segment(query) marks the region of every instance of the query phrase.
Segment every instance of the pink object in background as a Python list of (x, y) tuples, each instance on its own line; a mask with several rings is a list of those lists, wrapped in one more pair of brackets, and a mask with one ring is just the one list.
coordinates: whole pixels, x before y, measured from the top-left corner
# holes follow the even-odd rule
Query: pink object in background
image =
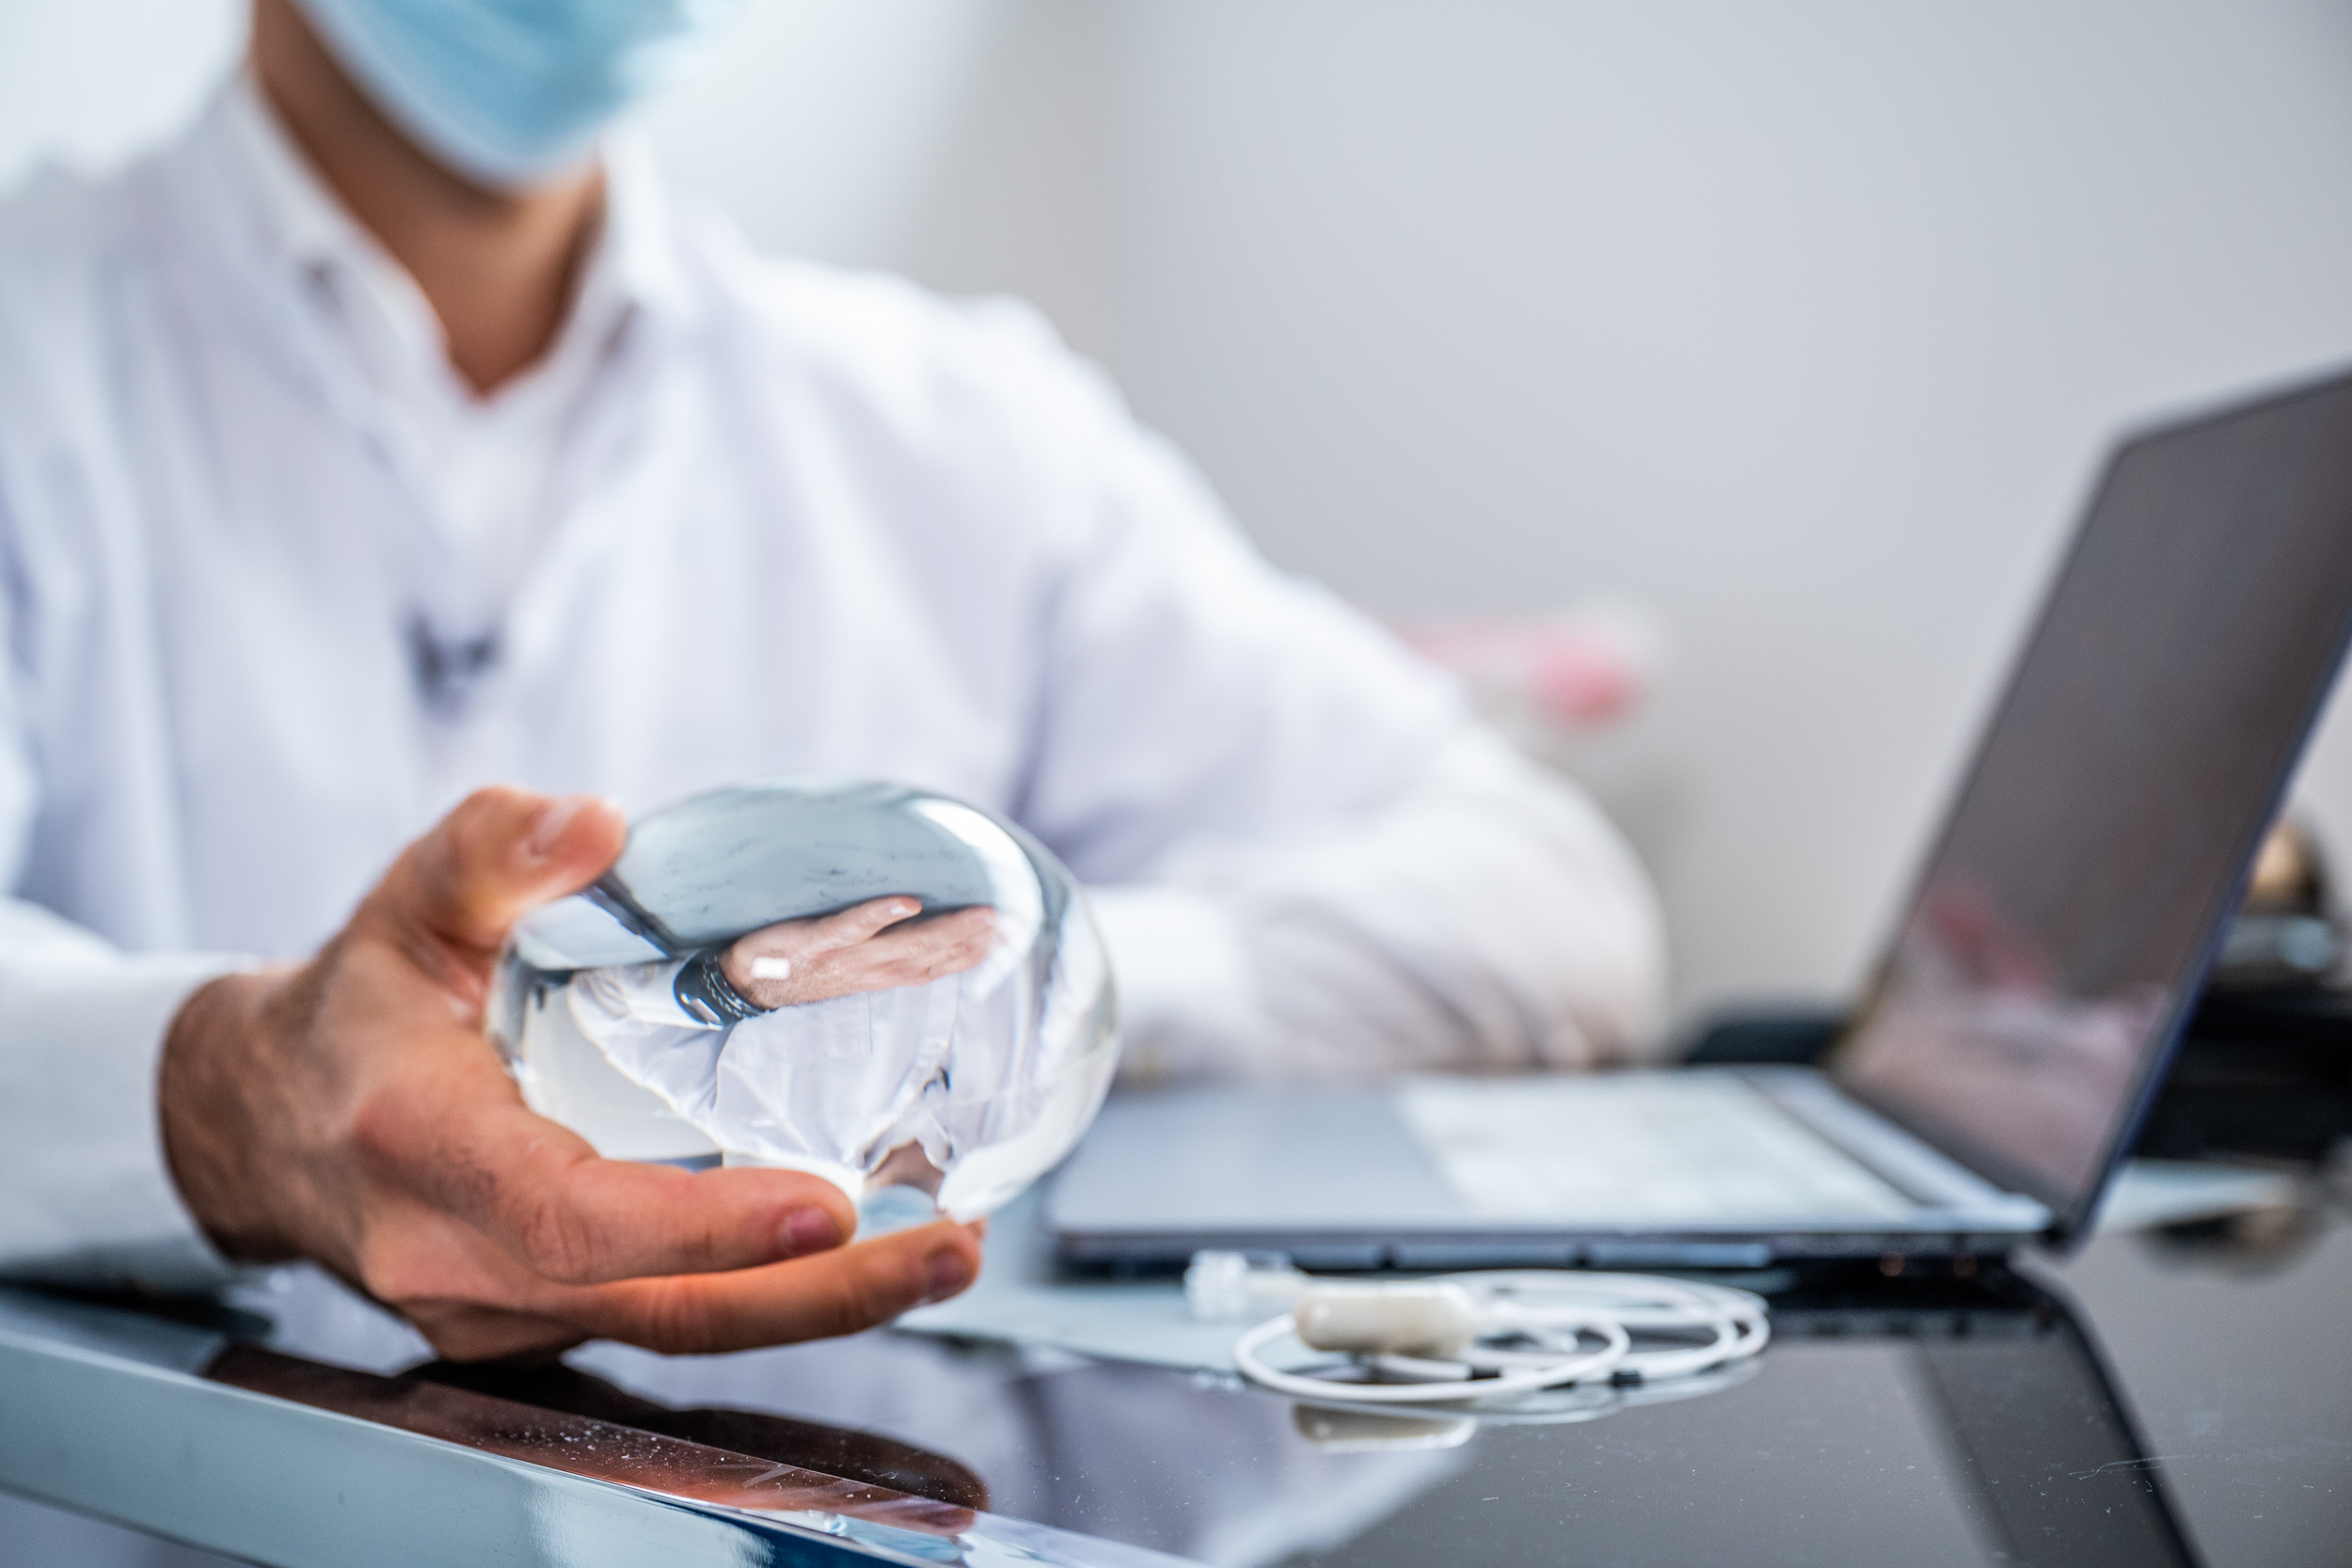
[(1584, 606), (1536, 616), (1490, 615), (1404, 622), (1395, 629), (1419, 651), (1462, 678), (1484, 705), (1502, 705), (1556, 731), (1592, 731), (1621, 721), (1636, 710), (1656, 680), (1662, 640), (1651, 617), (1637, 609), (1614, 604)]

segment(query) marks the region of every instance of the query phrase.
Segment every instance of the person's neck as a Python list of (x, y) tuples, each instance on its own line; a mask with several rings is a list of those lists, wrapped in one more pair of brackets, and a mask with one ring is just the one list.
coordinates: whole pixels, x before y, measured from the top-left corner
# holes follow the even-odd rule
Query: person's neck
[(249, 68), (273, 110), (342, 204), (413, 277), (441, 324), (453, 367), (478, 394), (488, 394), (543, 357), (562, 328), (580, 272), (601, 222), (604, 182), (594, 168), (524, 192), (491, 190), (462, 178), (427, 155), (389, 121), (333, 59), (288, 0), (255, 0)]

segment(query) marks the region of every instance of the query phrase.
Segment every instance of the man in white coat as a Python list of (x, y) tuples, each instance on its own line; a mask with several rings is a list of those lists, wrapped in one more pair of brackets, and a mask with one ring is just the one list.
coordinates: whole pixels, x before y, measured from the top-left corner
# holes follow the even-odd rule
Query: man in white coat
[(1341, 604), (1258, 561), (1190, 468), (1022, 309), (945, 304), (899, 282), (759, 259), (712, 214), (674, 207), (612, 117), (732, 8), (723, 0), (257, 0), (247, 65), (175, 145), (103, 182), (40, 177), (0, 210), (0, 1270), (186, 1289), (241, 1263), (314, 1258), (461, 1356), (548, 1348), (594, 1335), (700, 1351), (853, 1330), (970, 1281), (977, 1239), (946, 1224), (842, 1246), (854, 1219), (831, 1184), (787, 1171), (687, 1171), (611, 1161), (524, 1107), (477, 1028), (486, 966), (516, 913), (596, 876), (634, 811), (716, 784), (785, 773), (897, 777), (1004, 811), (1054, 847), (1093, 890), (1143, 1071), (1330, 1076), (1423, 1067), (1579, 1067), (1633, 1053), (1655, 1033), (1661, 959), (1655, 905), (1624, 846), (1579, 795), (1521, 763), (1465, 714), (1454, 690)]

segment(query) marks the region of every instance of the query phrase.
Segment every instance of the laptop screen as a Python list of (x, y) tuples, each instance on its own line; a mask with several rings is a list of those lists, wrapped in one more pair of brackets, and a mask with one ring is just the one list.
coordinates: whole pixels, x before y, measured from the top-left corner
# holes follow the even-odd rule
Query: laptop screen
[(1976, 758), (1867, 1004), (1832, 1061), (1840, 1085), (1975, 1167), (2051, 1209), (2062, 1235), (2080, 1228), (2144, 1111), (2338, 662), (2352, 621), (2352, 376), (2135, 438), (2115, 455)]

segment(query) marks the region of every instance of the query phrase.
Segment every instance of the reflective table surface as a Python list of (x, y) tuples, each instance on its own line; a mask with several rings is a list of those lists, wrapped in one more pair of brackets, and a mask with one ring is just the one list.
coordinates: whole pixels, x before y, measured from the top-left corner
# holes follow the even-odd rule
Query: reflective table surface
[[(1614, 1393), (1553, 1422), (1385, 1421), (1297, 1407), (1219, 1376), (1090, 1361), (1072, 1354), (874, 1333), (850, 1340), (690, 1361), (595, 1345), (536, 1370), (427, 1366), (413, 1337), (315, 1276), (296, 1276), (216, 1323), (155, 1325), (200, 1380), (487, 1450), (510, 1466), (563, 1465), (566, 1483), (644, 1488), (719, 1514), (740, 1505), (792, 1526), (755, 1550), (713, 1540), (669, 1560), (793, 1561), (815, 1534), (887, 1561), (1138, 1561), (1145, 1550), (1220, 1564), (1820, 1563), (2322, 1564), (2352, 1560), (2352, 1250), (2338, 1182), (2304, 1172), (2298, 1206), (2162, 1231), (2105, 1235), (2063, 1262), (2031, 1256), (1963, 1277), (1859, 1272), (1747, 1278), (1772, 1290), (1776, 1340), (1752, 1373), (1675, 1401)], [(0, 1292), (0, 1331), (95, 1342), (133, 1319), (121, 1307)], [(27, 1448), (25, 1389), (0, 1388), (0, 1460)], [(557, 1531), (524, 1560), (593, 1560), (597, 1554)], [(178, 1551), (119, 1560), (201, 1562)], [(563, 1515), (571, 1493), (530, 1503)]]

